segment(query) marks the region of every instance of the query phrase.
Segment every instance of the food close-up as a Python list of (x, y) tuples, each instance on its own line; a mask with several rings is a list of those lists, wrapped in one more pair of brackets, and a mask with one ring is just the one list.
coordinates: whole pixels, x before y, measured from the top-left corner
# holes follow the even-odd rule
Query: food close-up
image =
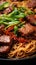
[(29, 57), (30, 58), (32, 56), (36, 55), (36, 0), (0, 0), (0, 58), (11, 59), (15, 59), (13, 58), (18, 59), (20, 59)]

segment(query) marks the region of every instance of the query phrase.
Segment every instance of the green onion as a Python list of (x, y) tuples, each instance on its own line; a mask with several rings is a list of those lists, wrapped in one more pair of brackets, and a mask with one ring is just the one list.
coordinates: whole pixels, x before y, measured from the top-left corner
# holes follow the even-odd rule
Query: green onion
[(14, 26), (14, 33), (16, 34), (18, 30), (18, 27), (16, 26)]
[[(24, 18), (28, 15), (34, 13), (32, 11), (28, 11), (29, 14), (27, 14), (23, 11), (27, 9), (25, 7), (25, 9), (21, 7), (22, 8), (18, 7), (20, 8), (14, 8), (14, 10), (10, 13), (8, 15), (4, 14), (0, 15), (0, 24), (4, 24), (5, 25), (5, 29), (6, 29), (10, 26), (14, 26), (20, 24), (19, 26), (21, 27), (24, 23), (21, 23), (21, 25), (19, 19), (22, 18)], [(7, 2), (3, 4), (5, 5), (4, 8), (7, 7), (8, 3)], [(7, 4), (7, 5), (6, 6), (6, 4)], [(3, 7), (3, 6), (2, 5), (2, 7)]]
[(10, 3), (9, 2), (5, 2), (3, 5), (4, 9), (5, 8), (9, 7)]
[(30, 10), (27, 12), (29, 15), (34, 14), (34, 12)]
[(24, 13), (19, 13), (21, 14), (14, 16), (17, 18), (22, 18), (26, 17), (26, 14)]
[(3, 9), (8, 7), (9, 5), (9, 3), (7, 2), (5, 2), (0, 5), (0, 10), (4, 10)]
[(18, 7), (18, 9), (19, 11), (24, 13), (26, 10), (26, 8), (24, 7)]
[(13, 11), (9, 14), (8, 15), (9, 17), (17, 15), (19, 13), (16, 7), (14, 10), (15, 11)]
[(19, 21), (13, 21), (15, 22), (10, 22), (9, 21), (8, 26), (5, 27), (5, 29), (6, 29), (11, 26), (14, 26), (20, 23)]
[(25, 23), (25, 21), (19, 24), (18, 25), (19, 28), (23, 26)]

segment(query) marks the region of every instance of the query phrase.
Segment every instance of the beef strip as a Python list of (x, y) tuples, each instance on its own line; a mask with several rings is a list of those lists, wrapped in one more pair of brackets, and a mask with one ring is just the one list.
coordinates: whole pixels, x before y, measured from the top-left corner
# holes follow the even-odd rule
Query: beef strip
[(12, 10), (12, 6), (10, 6), (4, 10), (3, 13), (6, 14), (10, 13)]
[(5, 35), (1, 35), (3, 36), (0, 36), (0, 44), (5, 45), (11, 45), (11, 41), (10, 36)]
[(36, 6), (36, 0), (29, 0), (27, 4), (28, 8), (35, 8)]
[(3, 31), (5, 26), (4, 25), (0, 25), (0, 34), (1, 34), (5, 33)]
[(27, 23), (24, 27), (19, 28), (19, 30), (18, 30), (21, 34), (23, 36), (33, 33), (35, 30), (36, 32), (36, 30), (35, 26), (30, 25), (32, 24)]
[(7, 53), (9, 51), (10, 47), (11, 46), (0, 46), (0, 53)]
[(26, 15), (26, 20), (30, 23), (36, 25), (36, 20), (35, 15), (28, 15), (27, 17)]

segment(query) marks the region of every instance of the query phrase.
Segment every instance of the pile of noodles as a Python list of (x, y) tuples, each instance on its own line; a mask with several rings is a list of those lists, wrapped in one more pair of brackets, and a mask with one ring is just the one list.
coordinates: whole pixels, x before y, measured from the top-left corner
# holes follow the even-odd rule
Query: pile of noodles
[(14, 44), (9, 54), (8, 53), (8, 58), (15, 58), (13, 57), (18, 58), (23, 58), (29, 56), (35, 52), (36, 50), (36, 40), (33, 40), (28, 43), (18, 43)]

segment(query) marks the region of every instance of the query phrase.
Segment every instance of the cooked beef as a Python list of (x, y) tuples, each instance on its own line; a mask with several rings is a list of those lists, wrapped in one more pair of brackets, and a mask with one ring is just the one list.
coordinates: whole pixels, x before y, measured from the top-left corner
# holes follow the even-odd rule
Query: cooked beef
[(3, 32), (4, 28), (4, 25), (0, 25), (0, 34), (1, 34), (5, 33)]
[(36, 34), (34, 33), (31, 34), (26, 36), (25, 35), (25, 39), (30, 40), (36, 40)]
[(4, 25), (0, 25), (0, 30), (4, 28)]
[(12, 2), (16, 2), (18, 0), (11, 0)]
[(11, 46), (0, 46), (0, 53), (7, 53), (9, 51), (10, 47)]
[(32, 24), (36, 25), (36, 20), (35, 15), (29, 15), (27, 16), (26, 17), (27, 21)]
[(22, 0), (10, 0), (13, 2), (20, 1), (24, 1)]
[(36, 38), (36, 32), (32, 34), (35, 36)]
[(12, 11), (12, 7), (10, 6), (2, 12), (5, 14), (7, 14), (11, 12)]
[(0, 44), (5, 45), (11, 45), (11, 41), (10, 36), (5, 35), (1, 35), (3, 36), (0, 36)]
[(32, 34), (30, 33), (34, 32), (34, 26), (30, 25), (31, 24), (27, 24), (23, 27), (19, 28), (19, 32), (24, 36), (25, 35)]
[(7, 1), (5, 0), (0, 0), (0, 5), (4, 3), (5, 2)]
[(27, 4), (28, 7), (31, 8), (35, 8), (36, 6), (36, 0), (29, 0)]
[(34, 26), (35, 34), (36, 32), (36, 26)]
[(4, 0), (0, 0), (0, 5), (3, 4)]

